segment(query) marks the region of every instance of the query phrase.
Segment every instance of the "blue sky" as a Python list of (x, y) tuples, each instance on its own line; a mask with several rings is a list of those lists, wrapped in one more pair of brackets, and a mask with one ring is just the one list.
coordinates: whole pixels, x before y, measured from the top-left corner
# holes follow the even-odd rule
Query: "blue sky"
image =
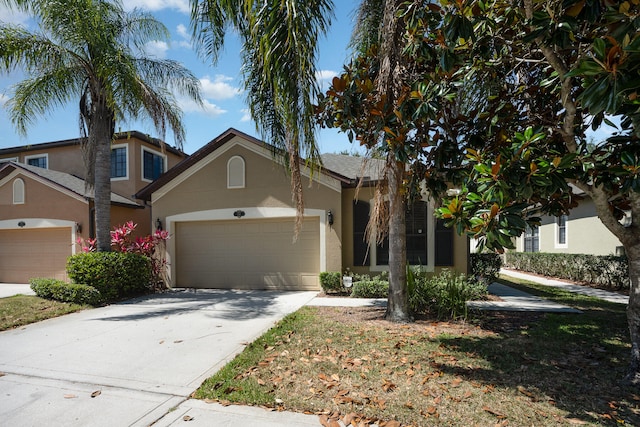
[[(247, 113), (245, 97), (241, 89), (240, 54), (241, 45), (231, 32), (227, 36), (223, 53), (216, 67), (198, 57), (191, 46), (189, 34), (189, 0), (125, 0), (126, 8), (139, 8), (153, 13), (171, 32), (171, 43), (151, 43), (146, 51), (157, 56), (181, 61), (201, 81), (205, 103), (204, 110), (185, 100), (181, 102), (187, 134), (183, 150), (191, 154), (231, 126), (259, 138), (255, 125)], [(28, 128), (26, 137), (18, 135), (4, 108), (0, 108), (0, 148), (33, 144), (79, 137), (77, 102), (55, 109), (48, 115), (40, 118)], [(320, 82), (325, 82), (340, 72), (348, 56), (347, 46), (353, 26), (355, 10), (359, 2), (355, 0), (335, 0), (335, 15), (327, 39), (321, 40), (318, 66)], [(345, 135), (334, 130), (321, 130), (318, 134), (318, 142), (321, 152), (358, 151), (358, 147), (349, 143)], [(17, 72), (10, 75), (0, 75), (0, 106), (12, 95), (10, 86), (24, 78), (23, 74)], [(132, 123), (117, 123), (116, 130), (137, 130), (158, 137), (151, 122), (144, 121)], [(34, 29), (33, 24), (27, 16), (8, 12), (4, 6), (0, 6), (0, 21), (18, 23)], [(165, 138), (167, 144), (174, 145), (173, 135), (169, 132)]]
[[(125, 0), (127, 9), (137, 7), (152, 13), (167, 26), (172, 36), (170, 43), (152, 43), (147, 50), (151, 54), (180, 61), (201, 80), (206, 107), (202, 109), (187, 101), (181, 102), (187, 134), (184, 151), (191, 154), (231, 126), (259, 138), (254, 123), (246, 112), (245, 95), (241, 92), (240, 69), (240, 45), (233, 35), (228, 33), (223, 53), (216, 67), (199, 58), (192, 49), (189, 36), (189, 0)], [(55, 109), (47, 116), (39, 118), (29, 129), (26, 137), (17, 134), (4, 109), (0, 108), (0, 148), (40, 143), (79, 137), (77, 102)], [(321, 40), (318, 67), (320, 81), (325, 83), (340, 72), (348, 56), (347, 46), (351, 35), (358, 0), (334, 0), (335, 16), (327, 38)], [(326, 129), (318, 131), (318, 144), (321, 152), (361, 151), (360, 147), (350, 144), (345, 134), (332, 129)], [(17, 72), (10, 75), (0, 75), (0, 107), (11, 95), (10, 86), (25, 76)], [(117, 130), (137, 130), (159, 138), (150, 122), (117, 123)], [(5, 7), (0, 5), (0, 21), (19, 23), (34, 28), (26, 16), (8, 12)], [(593, 137), (597, 142), (612, 133), (613, 129), (603, 126)], [(165, 137), (166, 143), (174, 145), (173, 135), (169, 133)]]

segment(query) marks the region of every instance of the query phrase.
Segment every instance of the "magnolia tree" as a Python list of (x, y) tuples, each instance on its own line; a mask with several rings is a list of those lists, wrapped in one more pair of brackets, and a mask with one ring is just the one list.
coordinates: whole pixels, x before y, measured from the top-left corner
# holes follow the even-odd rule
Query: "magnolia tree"
[[(127, 223), (114, 227), (110, 233), (111, 237), (111, 248), (116, 251), (130, 253), (136, 253), (148, 257), (151, 261), (153, 286), (157, 289), (163, 288), (166, 281), (166, 272), (167, 262), (165, 256), (166, 242), (169, 237), (168, 231), (157, 229), (153, 234), (142, 237), (138, 236), (134, 237), (132, 234), (138, 225), (129, 220)], [(84, 252), (97, 252), (96, 239), (78, 239), (78, 243)]]
[[(581, 199), (572, 190), (571, 183), (594, 201), (600, 221), (622, 242), (629, 260), (631, 287), (628, 315), (632, 349), (627, 382), (640, 384), (640, 149), (639, 139), (640, 101), (637, 95), (640, 84), (640, 8), (633, 2), (589, 1), (510, 1), (404, 2), (395, 16), (403, 21), (398, 91), (391, 100), (374, 85), (381, 68), (375, 46), (358, 56), (335, 81), (320, 104), (320, 120), (324, 125), (340, 127), (369, 148), (394, 155), (405, 167), (400, 192), (407, 198), (417, 194), (421, 184), (426, 186), (439, 205), (438, 213), (460, 232), (478, 238), (482, 246), (498, 251), (513, 247), (513, 238), (522, 234), (528, 225), (536, 225), (541, 214), (566, 215)], [(594, 145), (587, 143), (586, 130), (599, 128), (604, 123), (619, 123), (618, 132)], [(624, 215), (632, 217), (630, 225), (619, 222)]]

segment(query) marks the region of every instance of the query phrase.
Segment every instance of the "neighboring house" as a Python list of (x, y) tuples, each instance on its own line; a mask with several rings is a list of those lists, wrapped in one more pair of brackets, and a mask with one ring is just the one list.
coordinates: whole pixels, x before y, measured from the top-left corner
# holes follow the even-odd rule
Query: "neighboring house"
[[(79, 237), (85, 239), (94, 236), (93, 193), (87, 190), (84, 179), (84, 166), (79, 139), (68, 140), (20, 147), (0, 149), (0, 282), (26, 283), (31, 277), (42, 277), (65, 278), (66, 258), (78, 250), (76, 242)], [(130, 220), (138, 224), (137, 233), (148, 234), (152, 231), (150, 207), (134, 197), (135, 192), (155, 179), (162, 173), (185, 157), (184, 153), (168, 146), (163, 148), (159, 140), (150, 138), (138, 132), (117, 134), (112, 150), (112, 225), (118, 225)]]
[(569, 253), (580, 254), (605, 255), (618, 255), (623, 253), (622, 244), (604, 225), (598, 218), (593, 201), (589, 197), (585, 197), (576, 208), (572, 209), (569, 215), (564, 215), (560, 217), (548, 216), (542, 216), (540, 226), (528, 229), (523, 236), (516, 238), (516, 251), (521, 252)]
[[(363, 166), (363, 158), (331, 154), (323, 155), (324, 169), (311, 175), (307, 169), (303, 170), (304, 223), (294, 243), (295, 208), (293, 204), (289, 176), (284, 168), (282, 158), (271, 146), (234, 129), (229, 129), (138, 193), (139, 198), (151, 202), (153, 217), (159, 218), (171, 235), (167, 247), (171, 286), (203, 288), (276, 289), (319, 289), (318, 274), (323, 271), (343, 271), (348, 268), (353, 272), (374, 273), (388, 269), (388, 245), (369, 246), (363, 241), (375, 184), (382, 175), (383, 161), (371, 160)], [(407, 212), (407, 250), (409, 261), (431, 272), (447, 266), (466, 273), (468, 264), (468, 239), (457, 236), (433, 217), (433, 205), (428, 202), (419, 202)], [(356, 191), (359, 176), (364, 176), (362, 188)]]

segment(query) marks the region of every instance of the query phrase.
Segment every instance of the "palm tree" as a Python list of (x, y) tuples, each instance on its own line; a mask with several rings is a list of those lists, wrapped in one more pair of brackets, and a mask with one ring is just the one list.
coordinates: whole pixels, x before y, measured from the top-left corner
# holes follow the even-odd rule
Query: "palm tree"
[[(191, 0), (193, 35), (203, 54), (215, 62), (224, 40), (225, 30), (230, 24), (237, 31), (243, 42), (243, 65), (245, 85), (251, 113), (261, 133), (268, 136), (271, 144), (287, 149), (292, 176), (292, 192), (298, 211), (297, 229), (300, 223), (303, 207), (299, 165), (301, 155), (307, 158), (311, 164), (318, 164), (318, 151), (315, 143), (313, 102), (318, 91), (315, 63), (318, 37), (326, 32), (333, 12), (333, 3), (329, 0), (268, 0), (257, 2), (246, 0)], [(379, 92), (385, 95), (388, 103), (393, 103), (399, 80), (396, 76), (401, 71), (399, 61), (399, 43), (403, 28), (396, 12), (404, 0), (363, 0), (359, 10), (359, 22), (354, 31), (353, 46), (355, 52), (360, 52), (375, 44), (379, 45), (381, 69), (377, 83)], [(387, 183), (390, 197), (388, 223), (390, 247), (390, 288), (387, 318), (396, 321), (410, 320), (406, 279), (406, 254), (404, 212), (405, 201), (401, 190), (405, 171), (404, 166), (392, 153), (387, 156)], [(374, 215), (372, 221), (384, 221)]]
[(85, 148), (88, 184), (94, 186), (94, 194), (97, 246), (99, 251), (110, 251), (110, 153), (116, 122), (125, 119), (151, 118), (158, 132), (164, 137), (168, 126), (173, 132), (178, 146), (182, 145), (185, 135), (182, 119), (173, 91), (187, 96), (201, 103), (199, 82), (193, 74), (176, 61), (151, 58), (144, 55), (144, 46), (148, 41), (168, 39), (169, 33), (165, 26), (150, 15), (139, 11), (125, 12), (120, 0), (1, 0), (4, 4), (30, 12), (38, 20), (40, 31), (31, 32), (21, 27), (6, 25), (0, 26), (0, 70), (7, 73), (19, 69), (24, 70), (29, 77), (14, 86), (14, 95), (8, 103), (10, 117), (20, 133), (26, 134), (28, 125), (54, 107), (64, 105), (73, 100), (79, 101), (80, 127), (81, 134), (86, 140)]
[(319, 153), (315, 142), (314, 101), (319, 91), (316, 75), (317, 44), (319, 37), (324, 35), (330, 23), (333, 5), (330, 0), (290, 0), (257, 2), (249, 0), (191, 0), (193, 36), (202, 54), (216, 62), (224, 42), (225, 30), (229, 25), (236, 30), (243, 42), (242, 58), (245, 87), (250, 111), (261, 134), (274, 146), (286, 150), (292, 178), (292, 196), (297, 209), (296, 232), (302, 224), (303, 201), (300, 173), (300, 157), (305, 157), (310, 165), (320, 164)]

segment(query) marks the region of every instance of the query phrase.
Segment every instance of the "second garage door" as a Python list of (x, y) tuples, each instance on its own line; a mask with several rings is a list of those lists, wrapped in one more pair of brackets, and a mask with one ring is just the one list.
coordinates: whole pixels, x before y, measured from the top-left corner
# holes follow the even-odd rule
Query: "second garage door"
[(70, 228), (40, 228), (34, 229), (0, 230), (0, 282), (7, 283), (28, 283), (29, 279), (36, 277), (56, 278), (63, 280), (67, 278), (65, 270), (66, 260), (72, 253)]
[(319, 290), (318, 277), (320, 266), (319, 218), (305, 218), (302, 229), (296, 242), (293, 244), (293, 218), (275, 218), (274, 219), (217, 221), (177, 222), (175, 230), (175, 255), (176, 287), (213, 288), (262, 289), (299, 290)]

